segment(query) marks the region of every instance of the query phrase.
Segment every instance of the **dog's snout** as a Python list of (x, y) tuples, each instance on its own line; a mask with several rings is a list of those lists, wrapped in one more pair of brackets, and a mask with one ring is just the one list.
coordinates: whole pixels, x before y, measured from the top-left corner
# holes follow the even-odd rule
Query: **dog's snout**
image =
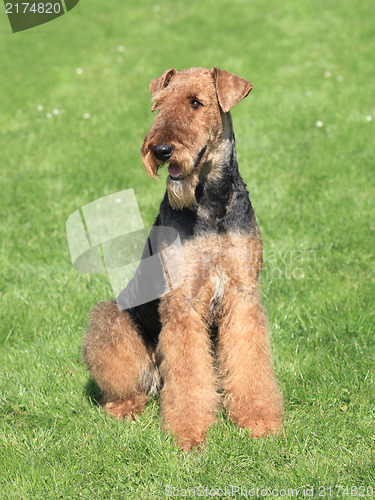
[(154, 155), (157, 159), (161, 161), (165, 161), (169, 160), (172, 154), (174, 149), (173, 146), (166, 144), (156, 144), (152, 149)]

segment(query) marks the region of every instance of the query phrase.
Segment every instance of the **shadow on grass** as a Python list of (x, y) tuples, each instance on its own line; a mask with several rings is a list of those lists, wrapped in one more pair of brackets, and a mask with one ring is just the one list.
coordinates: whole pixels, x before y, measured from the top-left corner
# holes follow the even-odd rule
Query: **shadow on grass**
[(88, 401), (89, 401), (91, 405), (96, 406), (100, 406), (100, 401), (102, 397), (102, 392), (93, 378), (89, 378), (85, 386), (84, 390), (84, 394)]

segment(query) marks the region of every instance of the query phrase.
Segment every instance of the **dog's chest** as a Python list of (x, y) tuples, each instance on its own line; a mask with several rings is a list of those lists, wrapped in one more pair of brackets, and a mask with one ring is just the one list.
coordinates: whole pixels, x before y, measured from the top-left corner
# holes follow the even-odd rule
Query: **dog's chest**
[(210, 278), (213, 286), (213, 293), (211, 297), (209, 306), (210, 314), (213, 314), (223, 301), (227, 284), (228, 282), (228, 277), (224, 271), (219, 269), (216, 273), (212, 274)]
[(239, 289), (244, 290), (252, 287), (259, 274), (261, 262), (261, 241), (256, 235), (234, 233), (204, 235), (183, 244), (184, 263), (186, 280), (184, 288), (186, 292), (192, 299), (202, 297), (206, 303), (208, 302), (213, 309), (220, 305), (229, 290)]

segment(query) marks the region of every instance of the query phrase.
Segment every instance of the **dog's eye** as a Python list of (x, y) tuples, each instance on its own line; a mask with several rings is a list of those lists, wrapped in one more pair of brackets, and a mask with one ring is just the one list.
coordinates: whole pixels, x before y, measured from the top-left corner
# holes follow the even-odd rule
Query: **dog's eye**
[(193, 108), (193, 109), (197, 109), (202, 106), (203, 106), (203, 104), (197, 100), (195, 99), (191, 99), (191, 104)]

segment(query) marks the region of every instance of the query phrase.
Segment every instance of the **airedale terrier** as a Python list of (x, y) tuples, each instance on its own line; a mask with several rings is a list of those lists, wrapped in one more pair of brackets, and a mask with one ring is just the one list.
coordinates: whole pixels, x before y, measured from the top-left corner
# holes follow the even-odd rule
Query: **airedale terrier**
[(161, 413), (165, 429), (172, 431), (180, 447), (186, 451), (204, 442), (207, 431), (215, 420), (220, 398), (235, 424), (251, 431), (253, 437), (279, 432), (281, 428), (282, 403), (273, 372), (266, 318), (261, 302), (259, 278), (262, 265), (262, 241), (247, 190), (238, 168), (230, 109), (249, 94), (252, 85), (243, 78), (219, 69), (192, 68), (179, 72), (171, 68), (150, 83), (154, 111), (158, 111), (151, 129), (145, 138), (141, 151), (146, 170), (151, 177), (156, 177), (159, 167), (168, 163), (167, 190), (153, 227), (171, 227), (178, 231), (182, 244), (185, 268), (184, 283), (158, 299), (120, 312), (116, 302), (98, 304), (91, 313), (88, 331), (84, 339), (83, 353), (92, 376), (102, 391), (104, 409), (118, 418), (131, 417), (142, 411), (151, 395), (161, 388)]

